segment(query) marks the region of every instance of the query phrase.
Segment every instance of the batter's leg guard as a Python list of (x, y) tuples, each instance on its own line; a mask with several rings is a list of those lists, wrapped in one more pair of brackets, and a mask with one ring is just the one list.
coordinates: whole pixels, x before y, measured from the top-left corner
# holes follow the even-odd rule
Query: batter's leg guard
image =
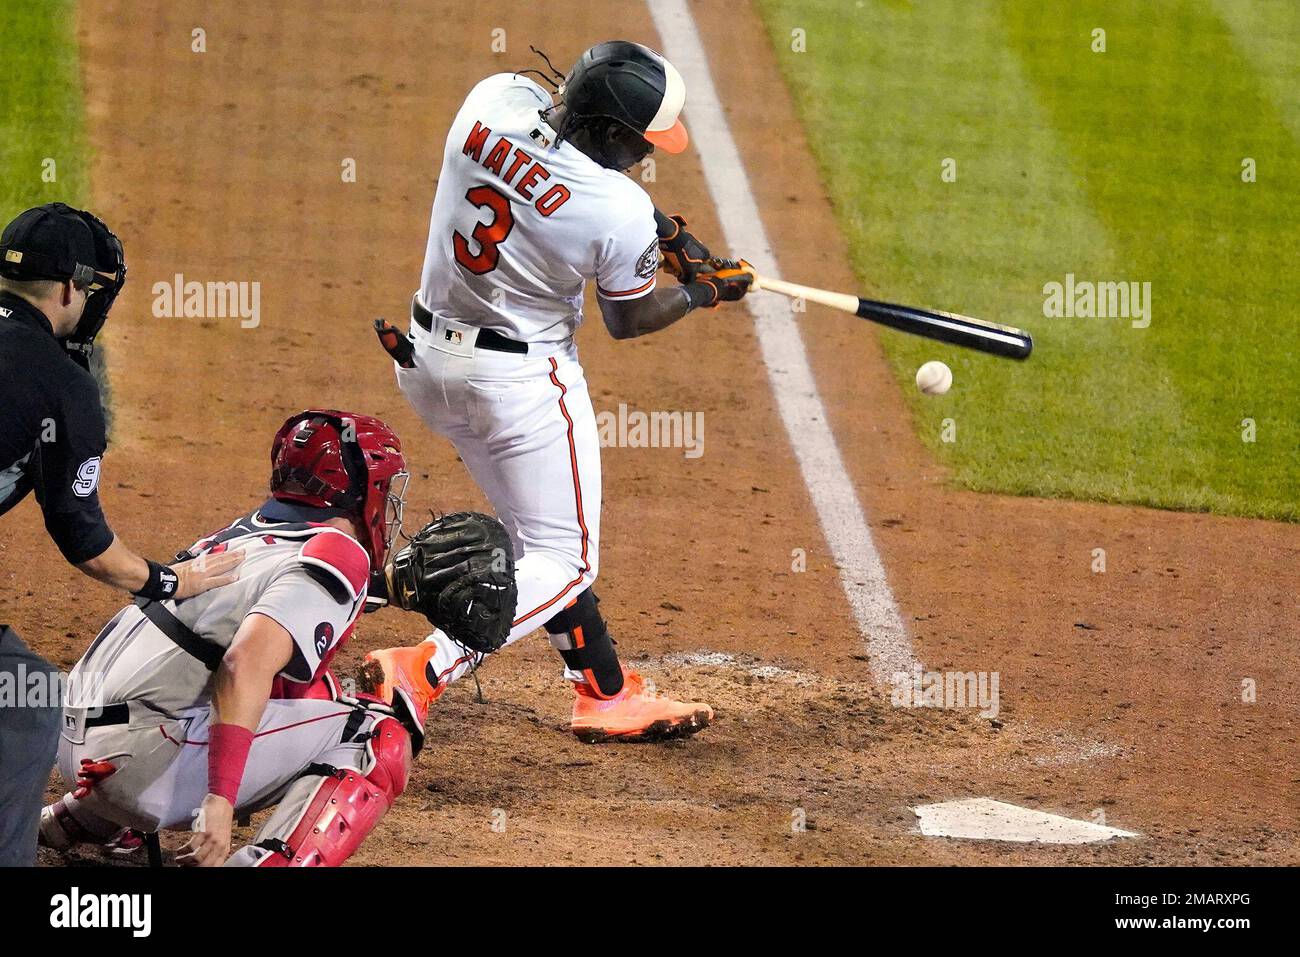
[(368, 747), (374, 758), (369, 773), (363, 774), (354, 769), (313, 765), (292, 784), (272, 816), (258, 834), (255, 843), (241, 849), (229, 859), (226, 866), (293, 867), (339, 866), (351, 856), (407, 786), (411, 757), (410, 735), (401, 722), (392, 717), (384, 717), (375, 724)]
[(617, 695), (623, 688), (623, 672), (619, 662), (614, 643), (598, 610), (598, 599), (589, 588), (545, 624), (553, 645), (560, 653), (569, 669), (582, 675), (599, 698), (608, 699)]

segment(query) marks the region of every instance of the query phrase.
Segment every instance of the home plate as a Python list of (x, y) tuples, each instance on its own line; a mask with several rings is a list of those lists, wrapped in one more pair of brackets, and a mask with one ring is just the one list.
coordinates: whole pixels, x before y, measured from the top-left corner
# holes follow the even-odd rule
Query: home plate
[(986, 798), (974, 798), (919, 806), (913, 809), (919, 819), (920, 832), (927, 836), (1018, 842), (1035, 842), (1057, 844), (1080, 844), (1106, 841), (1115, 838), (1140, 837), (1137, 833), (1030, 809)]

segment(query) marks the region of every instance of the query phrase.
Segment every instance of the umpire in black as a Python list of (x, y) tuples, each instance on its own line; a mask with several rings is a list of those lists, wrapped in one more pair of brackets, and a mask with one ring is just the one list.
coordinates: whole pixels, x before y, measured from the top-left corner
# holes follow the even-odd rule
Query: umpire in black
[[(184, 598), (236, 579), (236, 561), (190, 562), (168, 566), (142, 558), (115, 537), (102, 512), (97, 493), (107, 434), (98, 387), (88, 368), (94, 342), (126, 277), (121, 241), (96, 216), (56, 202), (22, 212), (0, 233), (0, 516), (34, 491), (48, 532), (66, 560), (97, 580), (147, 599)], [(55, 753), (61, 708), (59, 672), (29, 649), (11, 628), (0, 624), (0, 866), (33, 865), (40, 808)]]

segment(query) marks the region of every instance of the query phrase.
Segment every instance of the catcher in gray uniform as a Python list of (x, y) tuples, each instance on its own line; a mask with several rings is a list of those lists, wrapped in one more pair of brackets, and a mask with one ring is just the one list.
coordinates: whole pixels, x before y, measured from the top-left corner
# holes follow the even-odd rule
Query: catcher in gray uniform
[[(411, 761), (422, 745), (425, 711), (400, 695), (388, 704), (368, 696), (345, 696), (328, 666), (350, 634), (370, 595), (386, 596), (384, 564), (400, 523), (407, 476), (399, 439), (380, 419), (318, 408), (294, 415), (279, 429), (272, 447), (271, 497), (262, 507), (198, 542), (184, 554), (196, 559), (237, 550), (245, 554), (240, 580), (186, 601), (145, 601), (122, 609), (103, 629), (70, 675), (59, 753), (60, 771), (78, 787), (43, 811), (39, 836), (44, 845), (63, 849), (79, 841), (107, 842), (124, 830), (192, 829), (194, 834), (177, 861), (194, 866), (337, 866), (352, 854), (406, 786)], [(417, 535), (422, 547), (400, 551), (393, 577), (396, 605), (418, 610), (467, 641), (503, 641), (515, 611), (513, 573), (500, 524), (488, 516), (463, 513), (434, 521)], [(250, 845), (231, 855), (231, 831), (235, 817), (276, 805)]]

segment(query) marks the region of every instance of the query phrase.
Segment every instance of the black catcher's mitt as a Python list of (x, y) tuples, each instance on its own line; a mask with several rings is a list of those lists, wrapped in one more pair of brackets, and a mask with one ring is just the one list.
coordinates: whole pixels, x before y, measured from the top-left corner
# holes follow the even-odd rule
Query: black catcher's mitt
[(389, 599), (400, 608), (422, 612), (430, 622), (470, 650), (489, 654), (502, 646), (508, 636), (516, 609), (517, 594), (511, 544), (506, 530), (498, 520), (482, 513), (460, 512), (439, 517), (425, 526), (395, 555), (387, 570)]

